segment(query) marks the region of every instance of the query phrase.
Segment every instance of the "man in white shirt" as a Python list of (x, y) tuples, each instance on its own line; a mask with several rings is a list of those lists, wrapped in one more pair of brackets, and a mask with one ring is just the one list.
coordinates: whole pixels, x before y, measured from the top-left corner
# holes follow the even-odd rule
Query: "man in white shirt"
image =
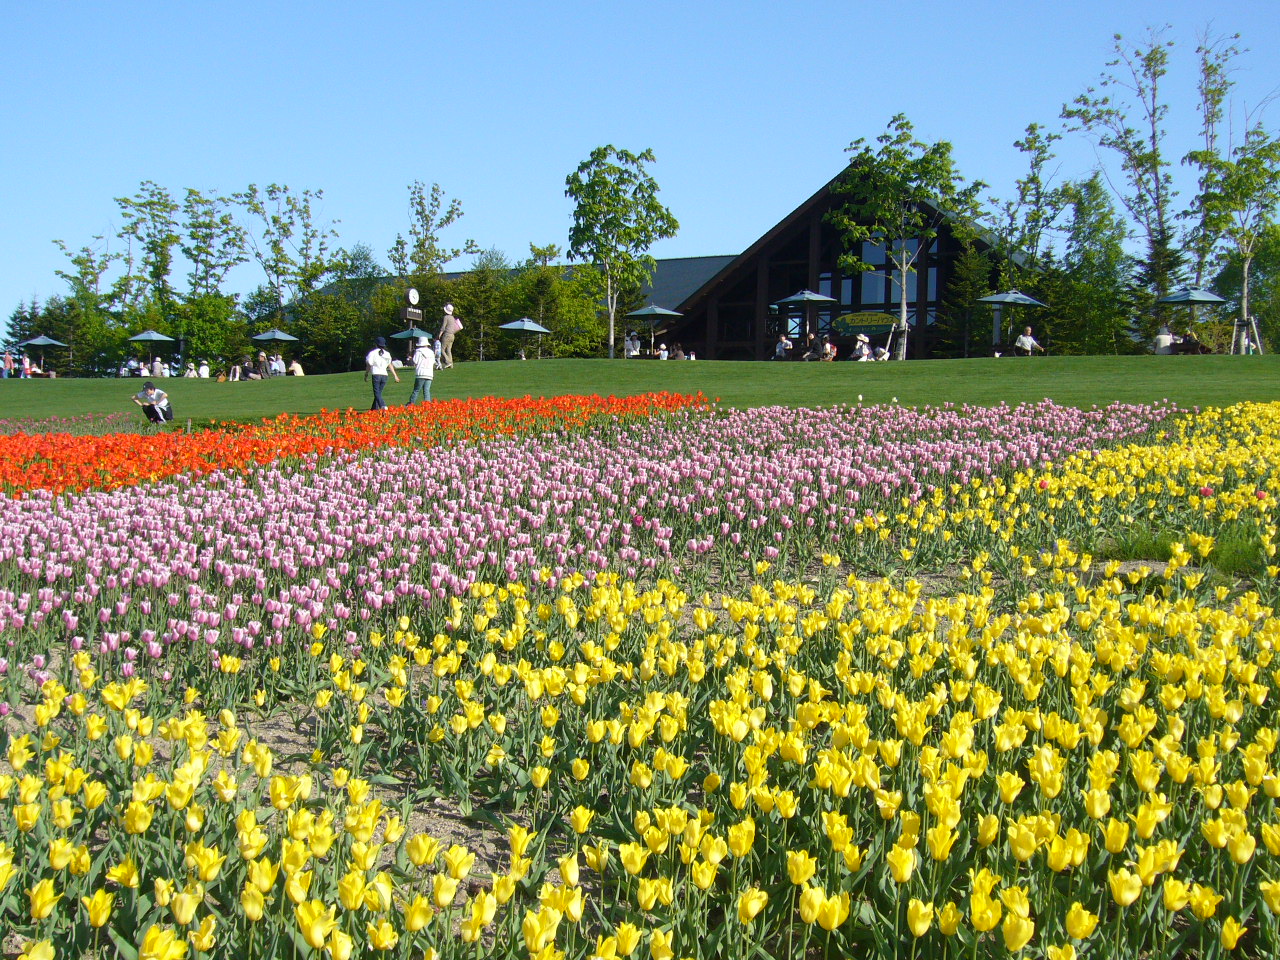
[(393, 365), (393, 359), (386, 347), (386, 339), (378, 336), (375, 341), (375, 348), (366, 355), (366, 381), (372, 378), (373, 388), (373, 403), (371, 407), (373, 411), (386, 409), (386, 404), (383, 398), (383, 392), (389, 374), (399, 383), (400, 379)]
[(414, 367), (415, 377), (413, 389), (406, 405), (413, 405), (420, 392), (424, 402), (429, 402), (431, 398), (430, 394), (436, 362), (436, 355), (429, 342), (428, 337), (418, 337), (417, 342), (417, 347), (410, 359)]
[(1024, 328), (1023, 334), (1019, 336), (1015, 342), (1015, 352), (1020, 356), (1031, 356), (1036, 349), (1043, 353), (1044, 349), (1035, 339), (1032, 335), (1032, 328), (1029, 326)]
[(207, 360), (201, 360), (197, 373), (198, 373), (198, 378), (203, 379), (209, 379), (210, 375), (210, 368)]
[(154, 423), (161, 423), (172, 421), (173, 413), (168, 396), (164, 391), (157, 388), (151, 381), (147, 381), (144, 385), (142, 390), (132, 398), (135, 403), (142, 407), (147, 418)]

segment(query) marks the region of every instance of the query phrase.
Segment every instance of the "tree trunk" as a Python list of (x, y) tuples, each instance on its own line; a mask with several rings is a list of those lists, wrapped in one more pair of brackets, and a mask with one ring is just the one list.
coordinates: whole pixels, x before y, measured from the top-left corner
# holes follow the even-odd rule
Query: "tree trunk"
[(616, 298), (613, 291), (611, 273), (606, 266), (606, 304), (608, 315), (608, 359), (615, 359), (615, 326)]
[(907, 343), (908, 329), (907, 315), (908, 311), (907, 300), (907, 271), (904, 264), (898, 264), (899, 270), (899, 323), (898, 338), (895, 344), (894, 355), (895, 360), (905, 360)]
[(1251, 330), (1249, 323), (1249, 279), (1252, 259), (1252, 255), (1246, 254), (1242, 259), (1241, 298), (1241, 321), (1242, 337), (1249, 337)]

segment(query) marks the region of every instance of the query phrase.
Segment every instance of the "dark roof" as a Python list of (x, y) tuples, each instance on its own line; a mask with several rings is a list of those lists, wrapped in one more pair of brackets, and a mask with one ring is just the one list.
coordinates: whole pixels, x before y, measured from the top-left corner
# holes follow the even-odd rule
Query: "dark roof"
[(656, 259), (656, 270), (651, 283), (643, 292), (643, 301), (668, 309), (677, 309), (682, 302), (730, 263), (737, 259), (734, 255)]
[[(720, 266), (713, 272), (707, 274), (702, 282), (683, 291), (683, 298), (674, 305), (658, 304), (687, 312), (703, 297), (721, 281), (733, 275), (733, 266), (740, 262), (745, 263), (763, 247), (798, 222), (806, 218), (816, 206), (829, 204), (835, 187), (846, 172), (847, 168), (834, 177), (736, 257), (692, 258), (710, 261), (720, 261)], [(979, 242), (989, 247), (996, 246), (997, 240), (993, 233), (979, 224), (973, 224)], [(1018, 251), (1011, 251), (1010, 256), (1019, 266), (1027, 266), (1025, 255)]]

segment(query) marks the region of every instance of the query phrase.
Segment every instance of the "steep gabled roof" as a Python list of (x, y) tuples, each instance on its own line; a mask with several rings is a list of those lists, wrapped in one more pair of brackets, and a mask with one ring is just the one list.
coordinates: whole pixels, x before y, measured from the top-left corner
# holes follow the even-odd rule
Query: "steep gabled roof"
[[(828, 206), (835, 186), (847, 171), (846, 167), (752, 244), (737, 257), (732, 258), (700, 286), (693, 290), (675, 309), (688, 312), (719, 285), (733, 275), (739, 264), (748, 261), (760, 251), (797, 224), (806, 221), (816, 208)], [(996, 246), (996, 236), (990, 231), (977, 224), (976, 231), (978, 240), (988, 247)], [(1011, 255), (1018, 266), (1026, 266), (1025, 257), (1016, 251)]]

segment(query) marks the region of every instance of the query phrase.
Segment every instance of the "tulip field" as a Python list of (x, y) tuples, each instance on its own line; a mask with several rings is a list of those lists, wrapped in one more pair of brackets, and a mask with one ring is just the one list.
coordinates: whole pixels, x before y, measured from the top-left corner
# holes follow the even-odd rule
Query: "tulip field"
[(0, 957), (171, 960), (208, 957), (347, 958), (880, 958), (1269, 958), (1280, 954), (1280, 635), (1276, 497), (1280, 497), (1280, 403), (1186, 410), (1170, 403), (1080, 409), (1053, 404), (724, 409), (700, 396), (652, 394), (619, 399), (461, 400), (367, 414), (323, 413), (187, 434), (19, 432), (0, 438)]

